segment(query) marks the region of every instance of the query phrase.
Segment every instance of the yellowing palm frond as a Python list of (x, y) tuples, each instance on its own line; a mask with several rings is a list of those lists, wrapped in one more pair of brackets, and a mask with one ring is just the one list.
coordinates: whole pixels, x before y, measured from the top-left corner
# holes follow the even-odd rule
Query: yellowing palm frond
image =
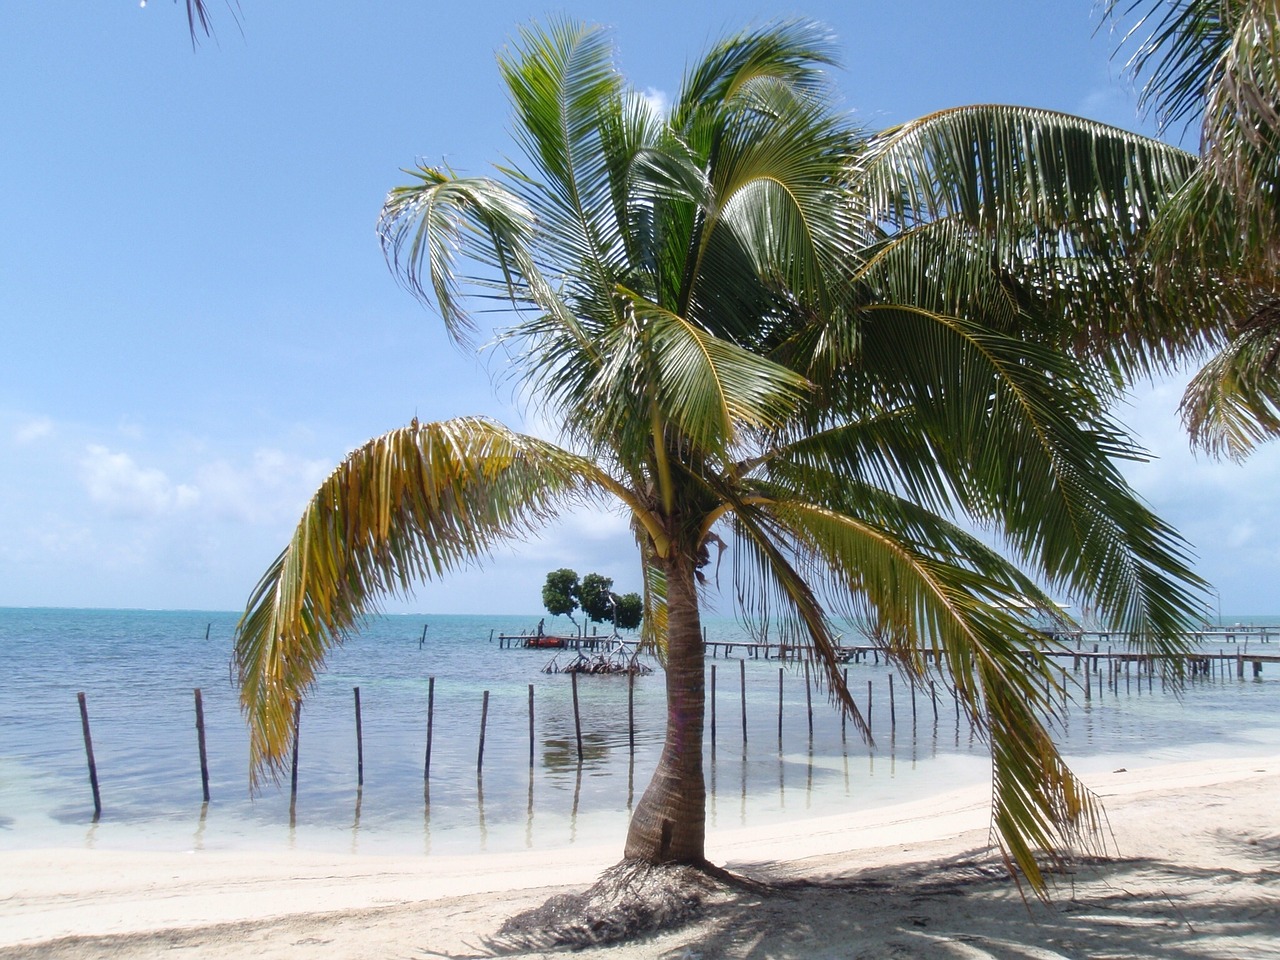
[(330, 647), (341, 640), (383, 593), (408, 594), (415, 582), (437, 578), (454, 569), (482, 560), (498, 542), (522, 539), (564, 504), (607, 489), (612, 481), (593, 464), (544, 441), (514, 433), (490, 420), (463, 419), (412, 425), (374, 439), (348, 456), (318, 490), (302, 517), (289, 544), (259, 582), (237, 628), (235, 658), (239, 669), (242, 704), (249, 721), (252, 775), (278, 770), (292, 731), (294, 703), (308, 690)]

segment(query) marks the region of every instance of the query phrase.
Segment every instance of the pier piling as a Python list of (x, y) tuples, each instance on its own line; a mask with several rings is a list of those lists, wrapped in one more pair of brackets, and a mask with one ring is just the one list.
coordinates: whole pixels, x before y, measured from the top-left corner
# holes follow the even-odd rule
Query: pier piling
[(299, 698), (295, 703), (294, 712), (294, 732), (291, 765), (291, 778), (290, 805), (292, 811), (296, 803), (298, 780), (298, 767), (300, 732), (300, 717), (302, 702)]
[(200, 766), (201, 773), (203, 801), (207, 804), (210, 800), (209, 777), (201, 688), (194, 688), (194, 694), (195, 714)]
[(896, 711), (894, 691), (894, 682), (893, 673), (888, 674), (888, 691), (890, 711), (891, 731), (891, 735), (896, 733)]
[(435, 677), (431, 675), (428, 679), (427, 725), (424, 767), (424, 783), (429, 782), (429, 776), (431, 761), (433, 734), (434, 698)]
[(717, 723), (716, 696), (716, 665), (712, 664), (710, 669), (710, 738), (712, 751), (714, 752), (716, 743)]
[(584, 754), (581, 727), (578, 687), (578, 673), (574, 671), (571, 675), (572, 698), (578, 763), (582, 763), (584, 759)]
[(477, 776), (479, 777), (482, 771), (489, 703), (490, 691), (483, 691), (482, 708), (480, 723), (478, 752), (477, 757)]
[(778, 737), (779, 749), (781, 752), (783, 740), (783, 718), (784, 680), (784, 668), (779, 667), (778, 676)]
[(813, 711), (811, 689), (811, 680), (809, 663), (806, 659), (804, 662), (805, 684), (806, 700), (808, 723), (808, 733), (811, 743), (814, 735), (813, 722)]
[(358, 787), (363, 787), (363, 753), (361, 701), (359, 685), (353, 687), (357, 754)]
[(98, 778), (92, 743), (87, 707), (86, 696), (84, 692), (78, 692), (77, 697), (82, 723), (82, 729), (86, 752), (90, 782), (94, 805), (94, 821), (97, 821), (101, 813), (101, 803)]

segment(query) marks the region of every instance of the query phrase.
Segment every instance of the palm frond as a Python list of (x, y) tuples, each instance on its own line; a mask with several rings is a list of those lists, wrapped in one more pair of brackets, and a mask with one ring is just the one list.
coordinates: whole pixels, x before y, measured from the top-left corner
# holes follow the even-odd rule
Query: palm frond
[[(199, 44), (200, 34), (210, 38), (214, 36), (213, 23), (207, 0), (185, 0), (189, 31), (193, 49)], [(225, 0), (228, 11), (234, 22), (239, 26), (240, 10), (239, 0)]]
[(1257, 308), (1248, 322), (1192, 379), (1182, 401), (1181, 412), (1193, 442), (1216, 455), (1225, 455), (1238, 460), (1247, 456), (1258, 443), (1280, 437), (1280, 309), (1274, 299)]
[(735, 585), (738, 606), (746, 613), (746, 624), (753, 634), (765, 640), (775, 629), (782, 643), (803, 649), (820, 670), (818, 687), (827, 689), (830, 698), (853, 723), (856, 730), (867, 742), (871, 742), (871, 732), (866, 719), (844, 683), (836, 649), (839, 637), (808, 575), (810, 571), (799, 569), (793, 561), (794, 547), (767, 502), (755, 497), (731, 502), (726, 511), (741, 549), (734, 559)]
[(408, 594), (415, 582), (432, 579), (481, 560), (500, 542), (522, 539), (562, 506), (612, 485), (596, 466), (549, 443), (515, 433), (482, 418), (413, 425), (376, 438), (348, 456), (322, 485), (306, 509), (291, 540), (257, 585), (236, 630), (235, 659), (239, 669), (242, 705), (250, 725), (251, 777), (277, 772), (292, 731), (294, 705), (311, 685), (329, 649), (352, 629), (381, 593)]
[(392, 189), (384, 203), (377, 230), (389, 267), (409, 291), (425, 302), (434, 301), (453, 339), (466, 346), (478, 327), (461, 302), (465, 291), (457, 270), (457, 255), (462, 252), (493, 269), (493, 275), (473, 279), (475, 284), (501, 285), (512, 302), (533, 298), (526, 285), (536, 282), (539, 275), (529, 251), (535, 224), (533, 214), (519, 198), (497, 181), (485, 178), (460, 178), (437, 168), (422, 166), (406, 171), (416, 182)]
[(779, 83), (802, 94), (824, 89), (827, 83), (823, 68), (837, 64), (831, 31), (814, 20), (793, 19), (776, 22), (732, 36), (718, 42), (686, 77), (672, 111), (672, 127), (692, 142), (714, 134), (716, 114), (756, 103), (754, 92), (761, 86)]
[(966, 511), (981, 523), (993, 524), (1019, 556), (1034, 564), (1050, 583), (1061, 586), (1111, 612), (1112, 626), (1157, 645), (1182, 632), (1203, 608), (1203, 582), (1191, 572), (1187, 545), (1138, 500), (1115, 466), (1116, 460), (1139, 459), (1144, 455), (1103, 412), (1086, 371), (1058, 351), (999, 334), (959, 318), (886, 306), (865, 311), (868, 320), (861, 331), (861, 361), (869, 389), (884, 402), (908, 407), (931, 441), (934, 458)]
[(619, 290), (636, 322), (615, 332), (604, 349), (609, 361), (603, 366), (593, 394), (597, 410), (619, 398), (631, 403), (631, 389), (655, 405), (663, 421), (671, 424), (698, 449), (725, 455), (743, 427), (766, 428), (779, 426), (792, 417), (810, 389), (809, 381), (793, 371), (709, 333), (631, 291)]
[[(1105, 357), (1127, 376), (1163, 369), (1179, 356), (1200, 348), (1215, 316), (1211, 310), (1166, 310), (1149, 296), (1151, 266), (1144, 258), (1144, 239), (1167, 198), (1174, 194), (1194, 168), (1194, 157), (1162, 143), (1087, 120), (1049, 111), (1001, 106), (974, 106), (941, 111), (879, 135), (859, 160), (855, 189), (867, 197), (871, 220), (891, 225), (887, 253), (872, 260), (866, 280), (874, 285), (893, 275), (904, 260), (928, 272), (928, 288), (946, 291), (982, 280), (985, 302), (995, 302), (1002, 286), (1015, 296), (1029, 324), (1041, 317), (1060, 344), (1088, 356)], [(921, 225), (951, 220), (951, 229), (920, 231)], [(905, 244), (900, 255), (892, 247)]]
[(1024, 608), (1028, 600), (1048, 608), (1050, 601), (1029, 578), (971, 535), (901, 499), (864, 492), (856, 498), (862, 515), (855, 517), (798, 500), (774, 500), (765, 507), (793, 536), (794, 549), (805, 561), (801, 569), (804, 582), (815, 583), (825, 570), (831, 592), (860, 596), (875, 615), (885, 652), (916, 682), (926, 677), (920, 650), (931, 650), (967, 714), (992, 745), (993, 819), (1004, 854), (1041, 896), (1047, 886), (1036, 855), (1092, 845), (1099, 839), (1100, 816), (1096, 801), (1062, 761), (1046, 724), (1055, 722), (1061, 685), (1037, 635), (1024, 623)]
[(622, 110), (624, 94), (608, 33), (603, 27), (559, 19), (545, 27), (521, 29), (514, 51), (499, 56), (499, 66), (515, 108), (515, 136), (533, 167), (532, 171), (509, 170), (513, 184), (537, 216), (542, 234), (554, 240), (541, 246), (541, 254), (555, 262), (558, 274), (586, 279), (579, 293), (588, 295), (608, 289), (626, 263), (625, 220), (619, 220), (617, 202), (624, 185), (617, 180), (629, 167), (628, 155), (639, 149), (654, 127), (639, 110)]

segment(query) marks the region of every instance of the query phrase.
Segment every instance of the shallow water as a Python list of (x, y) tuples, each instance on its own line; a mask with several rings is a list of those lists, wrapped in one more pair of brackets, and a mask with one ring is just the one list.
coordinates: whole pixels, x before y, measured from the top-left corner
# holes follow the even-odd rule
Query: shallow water
[[(228, 669), (234, 613), (0, 609), (5, 675), (0, 685), (0, 848), (58, 845), (169, 849), (345, 849), (376, 853), (470, 853), (485, 850), (551, 849), (579, 843), (620, 844), (629, 810), (649, 780), (660, 750), (664, 709), (661, 672), (637, 678), (634, 688), (635, 744), (631, 749), (626, 676), (579, 677), (584, 759), (578, 763), (570, 675), (542, 673), (553, 652), (502, 648), (491, 636), (533, 628), (539, 617), (391, 616), (372, 619), (358, 638), (338, 649), (302, 710), (296, 803), (286, 782), (249, 797), (247, 737)], [(715, 659), (716, 739), (706, 749), (709, 827), (713, 830), (882, 806), (982, 781), (988, 774), (987, 752), (939, 686), (937, 716), (926, 690), (913, 695), (898, 676), (890, 713), (888, 667), (872, 663), (849, 664), (849, 686), (865, 707), (870, 689), (874, 748), (861, 743), (815, 688), (808, 696), (803, 669), (764, 660)], [(1261, 678), (1236, 679), (1233, 669), (1189, 684), (1179, 697), (1135, 676), (1074, 705), (1059, 739), (1081, 769), (1273, 752), (1280, 746), (1280, 664), (1267, 664)], [(95, 821), (77, 695), (85, 692), (103, 809)], [(212, 800), (203, 804), (194, 710), (194, 689), (201, 689)], [(353, 688), (360, 687), (364, 784), (359, 788)], [(434, 679), (430, 778), (423, 787), (430, 678)], [(708, 620), (709, 640), (743, 638), (734, 622)], [(482, 769), (478, 768), (483, 692), (490, 694)], [(533, 762), (530, 766), (529, 687), (534, 691)], [(782, 679), (782, 736), (778, 730), (780, 668)], [(1253, 650), (1280, 653), (1280, 641)]]

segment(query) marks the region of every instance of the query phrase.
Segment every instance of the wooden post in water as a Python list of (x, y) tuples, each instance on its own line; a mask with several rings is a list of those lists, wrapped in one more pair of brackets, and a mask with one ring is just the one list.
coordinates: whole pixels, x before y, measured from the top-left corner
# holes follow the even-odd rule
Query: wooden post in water
[(635, 664), (633, 663), (628, 673), (628, 717), (629, 745), (630, 755), (634, 758), (635, 748), (634, 696), (636, 673)]
[(360, 688), (356, 685), (353, 689), (354, 699), (355, 723), (357, 746), (358, 787), (363, 787), (363, 756), (362, 733), (362, 722)]
[(295, 702), (294, 715), (294, 734), (291, 767), (291, 808), (296, 802), (298, 778), (298, 759), (299, 751), (301, 698)]
[(873, 695), (872, 680), (868, 679), (867, 683), (868, 699), (868, 706), (866, 719), (868, 736), (871, 736), (872, 726), (872, 699)]
[(571, 674), (572, 697), (577, 748), (577, 755), (579, 764), (583, 763), (584, 755), (581, 729), (577, 673), (576, 671)]
[(778, 737), (779, 747), (781, 750), (783, 735), (783, 676), (784, 668), (779, 667), (778, 680)]
[(810, 742), (813, 738), (813, 712), (811, 690), (811, 683), (809, 663), (805, 659), (804, 664), (806, 698), (808, 725), (808, 731)]
[(936, 687), (935, 683), (932, 679), (929, 681), (930, 693), (933, 709), (933, 714), (936, 726), (938, 720), (937, 701)]
[(893, 673), (888, 674), (888, 682), (889, 700), (891, 720), (891, 734), (896, 733), (896, 712), (894, 692)]
[(482, 770), (489, 701), (490, 691), (486, 690), (483, 693), (477, 761), (477, 775), (479, 776)]
[(195, 713), (202, 786), (203, 802), (208, 803), (210, 799), (209, 780), (202, 700), (202, 693), (200, 688), (194, 688), (194, 695)]
[(743, 744), (746, 745), (748, 737), (747, 734), (747, 714), (745, 684), (745, 658), (739, 661), (740, 667), (740, 677), (741, 711)]
[(426, 743), (424, 767), (424, 783), (428, 781), (431, 759), (433, 732), (434, 692), (435, 678), (429, 676)]
[(535, 761), (535, 732), (534, 685), (529, 683), (528, 688), (529, 741), (529, 766), (532, 771)]
[(1085, 698), (1086, 702), (1091, 701), (1091, 676), (1092, 670), (1088, 668), (1091, 665), (1087, 665), (1084, 672), (1085, 686)]
[(83, 737), (85, 745), (90, 781), (94, 804), (94, 818), (95, 820), (101, 815), (101, 805), (98, 778), (92, 744), (87, 708), (86, 695), (80, 691), (77, 695), (82, 724)]
[(710, 668), (710, 733), (711, 745), (713, 752), (716, 744), (717, 720), (716, 697), (716, 665), (712, 664)]
[[(846, 709), (842, 707), (841, 712), (841, 735), (842, 743), (847, 743), (847, 713)], [(843, 683), (846, 695), (848, 695), (848, 668), (844, 667), (842, 670)]]

